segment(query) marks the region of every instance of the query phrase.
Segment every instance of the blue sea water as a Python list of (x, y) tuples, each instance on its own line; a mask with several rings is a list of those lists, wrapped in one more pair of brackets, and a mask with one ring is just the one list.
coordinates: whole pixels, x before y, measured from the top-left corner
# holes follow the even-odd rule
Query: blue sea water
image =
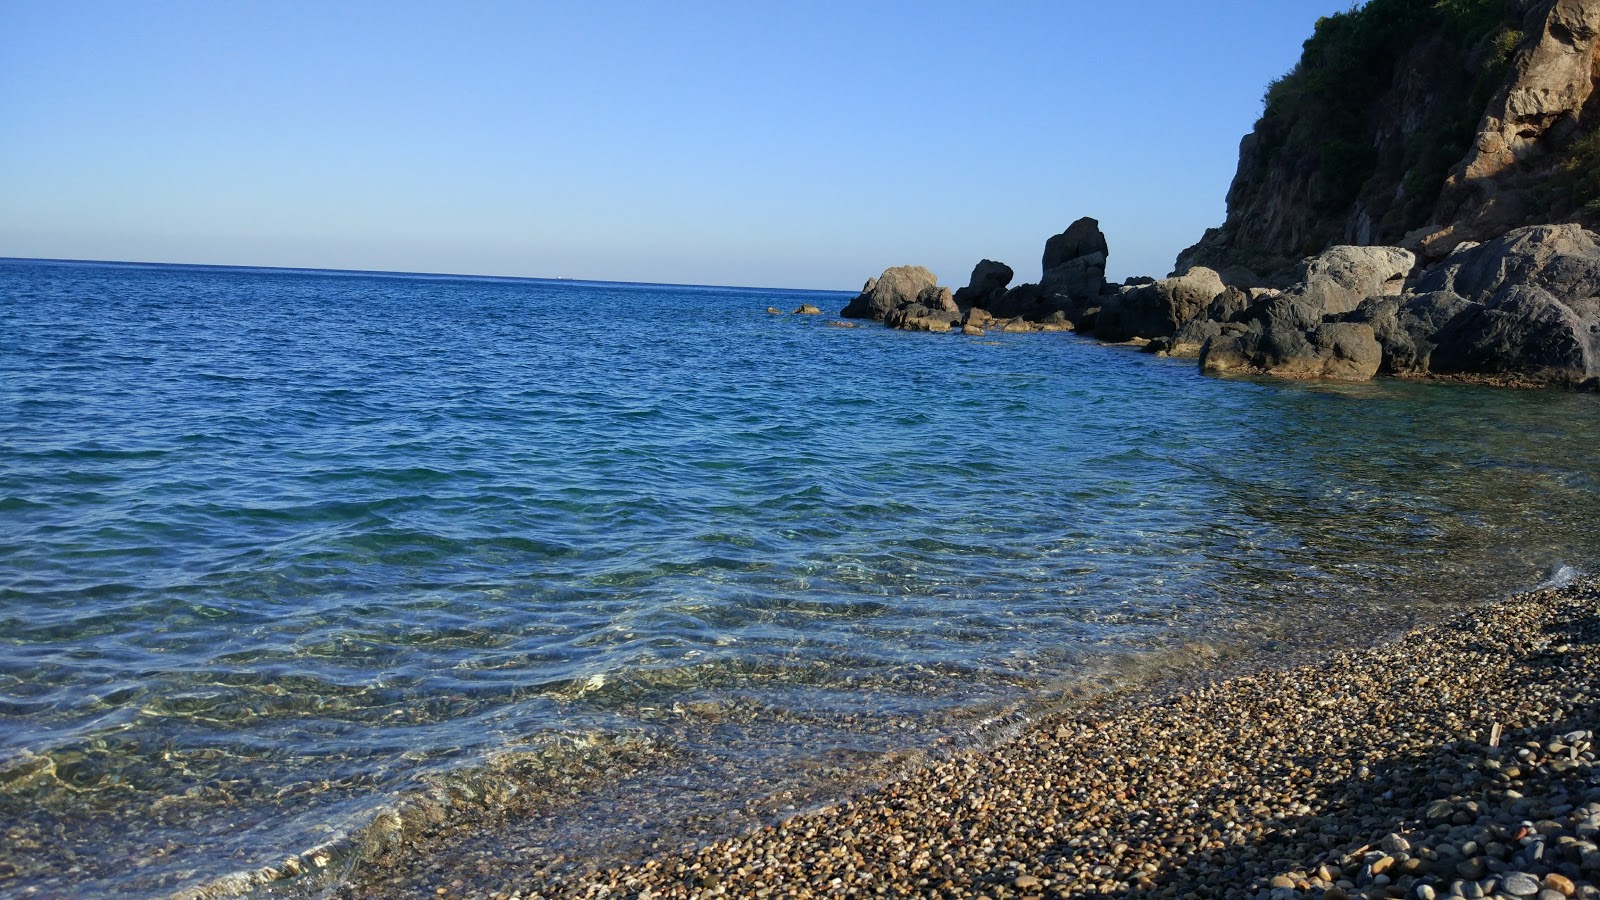
[[(441, 787), (525, 779), (528, 792), (581, 768), (584, 789), (604, 796), (613, 761), (647, 811), (673, 807), (691, 772), (701, 772), (697, 803), (774, 811), (806, 778), (836, 785), (1086, 686), (1280, 645), (1314, 650), (1533, 584), (1565, 565), (1590, 572), (1600, 564), (1600, 396), (1388, 381), (1347, 386), (1202, 377), (1191, 361), (1162, 359), (1061, 334), (935, 335), (836, 326), (846, 293), (380, 274), (0, 260), (0, 823), (0, 896), (170, 895), (329, 845)], [(556, 825), (569, 858), (628, 834), (676, 827), (653, 812), (648, 828), (593, 816)], [(808, 301), (829, 316), (771, 315)]]

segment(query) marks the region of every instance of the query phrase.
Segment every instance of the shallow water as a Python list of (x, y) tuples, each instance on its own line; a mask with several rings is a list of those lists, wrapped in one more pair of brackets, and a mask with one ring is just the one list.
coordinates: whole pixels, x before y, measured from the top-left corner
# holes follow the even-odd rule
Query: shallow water
[[(1204, 378), (1193, 366), (1055, 334), (961, 337), (828, 327), (824, 317), (769, 316), (766, 306), (842, 308), (847, 294), (266, 270), (0, 262), (0, 821), (0, 896), (112, 893), (158, 896), (273, 863), (360, 828), (401, 796), (489, 771), (515, 750), (530, 786), (577, 765), (594, 791), (621, 784), (637, 746), (670, 760), (628, 788), (669, 808), (682, 780), (714, 758), (715, 803), (734, 804), (818, 770), (868, 771), (887, 754), (923, 750), (1090, 678), (1183, 651), (1372, 628), (1534, 584), (1562, 565), (1593, 572), (1600, 561), (1600, 396), (1388, 381), (1342, 386)], [(569, 852), (583, 856), (586, 830), (562, 827)]]

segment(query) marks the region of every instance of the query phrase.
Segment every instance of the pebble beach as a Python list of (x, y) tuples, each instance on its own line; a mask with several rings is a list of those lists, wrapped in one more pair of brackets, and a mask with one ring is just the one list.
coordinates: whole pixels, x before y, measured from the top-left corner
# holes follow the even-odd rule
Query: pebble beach
[(1593, 747), (1600, 706), (1600, 582), (1582, 578), (1564, 586), (1539, 589), (1419, 627), (1370, 648), (1337, 651), (1289, 670), (1266, 670), (1135, 696), (1107, 695), (1037, 724), (998, 746), (958, 754), (849, 800), (699, 849), (572, 877), (543, 878), (536, 872), (505, 871), (503, 889), (480, 893), (440, 870), (425, 890), (437, 896), (691, 898), (702, 897), (802, 898), (821, 897), (1055, 898), (1112, 896), (1293, 898), (1494, 897), (1551, 900), (1600, 897), (1600, 775)]

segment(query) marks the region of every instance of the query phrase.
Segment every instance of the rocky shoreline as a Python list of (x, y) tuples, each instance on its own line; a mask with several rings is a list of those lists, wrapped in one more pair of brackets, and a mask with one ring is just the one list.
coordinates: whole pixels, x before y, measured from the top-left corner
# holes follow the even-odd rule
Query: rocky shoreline
[(1072, 330), (1112, 343), (1139, 343), (1154, 352), (1198, 358), (1203, 372), (1357, 381), (1384, 374), (1508, 385), (1600, 389), (1600, 200), (1600, 1), (1594, 0), (1372, 0), (1318, 20), (1297, 66), (1267, 87), (1262, 116), (1242, 142), (1224, 222), (1181, 253), (1169, 277), (1105, 282), (1108, 245), (1096, 219), (1082, 218), (1045, 243), (1039, 283), (1010, 286), (1014, 270), (992, 259), (978, 262), (967, 286), (952, 292), (923, 267), (898, 266), (871, 280), (841, 314), (906, 329), (942, 332)]
[(1136, 278), (1117, 286), (1103, 281), (1109, 245), (1096, 220), (1084, 217), (1046, 243), (1041, 283), (1010, 286), (1012, 268), (988, 259), (978, 263), (967, 286), (953, 292), (925, 268), (900, 265), (871, 280), (840, 313), (845, 318), (874, 319), (899, 329), (981, 335), (988, 332), (1075, 331), (1108, 343), (1134, 343), (1159, 354), (1198, 358), (1201, 371), (1363, 382), (1380, 374), (1509, 385), (1600, 389), (1600, 236), (1576, 224), (1527, 226), (1483, 244), (1463, 243), (1431, 266), (1401, 247), (1336, 246), (1302, 261), (1293, 282), (1271, 287), (1246, 270), (1194, 267), (1166, 279)]
[[(1332, 651), (1324, 659), (1284, 671), (1267, 670), (1157, 694), (1110, 695), (1040, 723), (993, 749), (961, 753), (872, 792), (691, 853), (661, 857), (572, 879), (549, 879), (507, 870), (499, 897), (851, 897), (1032, 898), (1104, 896), (1297, 898), (1492, 897), (1537, 900), (1600, 898), (1600, 776), (1594, 743), (1600, 724), (1600, 581), (1584, 579), (1565, 586), (1539, 589), (1409, 631), (1375, 648)], [(455, 894), (444, 871), (436, 895)]]

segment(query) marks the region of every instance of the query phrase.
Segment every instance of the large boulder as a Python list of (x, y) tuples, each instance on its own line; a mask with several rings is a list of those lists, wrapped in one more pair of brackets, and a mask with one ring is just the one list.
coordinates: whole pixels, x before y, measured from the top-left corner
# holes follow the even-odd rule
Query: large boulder
[(1064, 264), (1096, 255), (1103, 261), (1109, 254), (1108, 244), (1097, 220), (1091, 217), (1083, 217), (1074, 222), (1064, 231), (1047, 239), (1042, 260), (1042, 270), (1046, 272)]
[(1337, 314), (1352, 311), (1367, 297), (1398, 295), (1404, 290), (1406, 280), (1416, 263), (1416, 256), (1409, 251), (1394, 247), (1370, 246), (1336, 246), (1303, 261), (1299, 281), (1284, 293), (1306, 299), (1324, 314)]
[(1049, 238), (1046, 243), (1042, 260), (1042, 275), (1039, 286), (1046, 308), (1046, 314), (1060, 312), (1069, 318), (1077, 319), (1089, 308), (1099, 304), (1101, 295), (1106, 292), (1105, 272), (1108, 255), (1108, 245), (1096, 219), (1084, 217), (1071, 224), (1065, 231)]
[(1383, 352), (1380, 372), (1397, 375), (1424, 373), (1428, 371), (1431, 354), (1436, 346), (1436, 335), (1444, 325), (1470, 305), (1466, 300), (1452, 293), (1442, 291), (1396, 297), (1374, 297), (1364, 301), (1358, 309), (1339, 318), (1343, 321), (1371, 326)]
[(1379, 369), (1384, 353), (1370, 325), (1349, 323), (1328, 323), (1319, 325), (1308, 332), (1291, 327), (1265, 328), (1257, 321), (1242, 332), (1235, 331), (1213, 338), (1206, 343), (1200, 355), (1201, 370), (1210, 373), (1249, 373), (1296, 379), (1369, 380)]
[(841, 311), (840, 315), (847, 318), (870, 318), (881, 321), (893, 310), (915, 303), (924, 290), (938, 286), (936, 276), (927, 269), (920, 266), (900, 266), (887, 269), (879, 277), (868, 280), (859, 295), (855, 298)]
[(1041, 320), (1055, 308), (1051, 305), (1047, 305), (1047, 299), (1037, 284), (1025, 283), (1011, 288), (1001, 293), (992, 294), (987, 309), (997, 318), (1013, 318), (1020, 317)]
[(955, 302), (962, 308), (973, 307), (987, 308), (992, 297), (1003, 295), (1014, 276), (1012, 268), (1001, 262), (984, 259), (974, 267), (968, 285), (957, 290), (954, 295)]
[(1576, 224), (1532, 226), (1513, 230), (1495, 240), (1458, 250), (1426, 273), (1416, 285), (1419, 292), (1450, 291), (1475, 302), (1484, 302), (1507, 285), (1522, 285), (1540, 288), (1558, 299), (1582, 299), (1600, 294), (1600, 244), (1596, 235)]
[(923, 289), (919, 294), (915, 302), (931, 309), (949, 313), (959, 313), (959, 308), (953, 297), (951, 290), (945, 286), (935, 285)]
[(1095, 318), (1094, 333), (1098, 339), (1116, 342), (1133, 339), (1171, 336), (1186, 323), (1202, 315), (1227, 288), (1216, 271), (1203, 267), (1195, 267), (1182, 275), (1142, 285), (1124, 286), (1115, 294), (1104, 298), (1099, 313)]
[(1511, 231), (1497, 239), (1453, 253), (1422, 278), (1418, 286), (1428, 296), (1454, 298), (1448, 303), (1434, 303), (1451, 314), (1441, 322), (1438, 313), (1421, 321), (1401, 322), (1415, 342), (1427, 341), (1433, 348), (1422, 361), (1428, 373), (1547, 384), (1594, 384), (1600, 376), (1600, 238), (1576, 224), (1527, 227)]

